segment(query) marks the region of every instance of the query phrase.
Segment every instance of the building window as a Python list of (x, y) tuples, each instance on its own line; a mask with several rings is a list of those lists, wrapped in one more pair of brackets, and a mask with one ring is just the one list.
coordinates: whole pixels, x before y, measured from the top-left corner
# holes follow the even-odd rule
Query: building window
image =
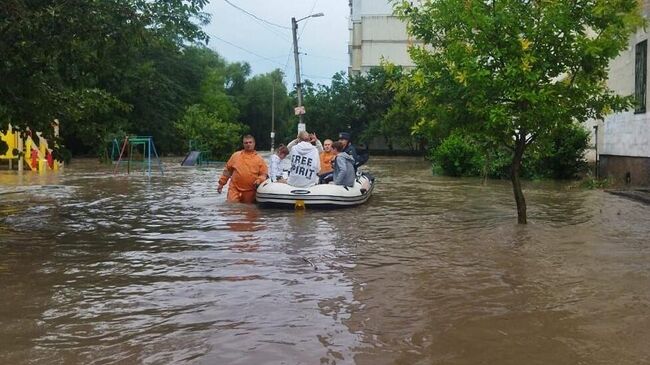
[(635, 113), (646, 113), (646, 99), (647, 91), (646, 93), (647, 77), (647, 40), (636, 44), (635, 61)]

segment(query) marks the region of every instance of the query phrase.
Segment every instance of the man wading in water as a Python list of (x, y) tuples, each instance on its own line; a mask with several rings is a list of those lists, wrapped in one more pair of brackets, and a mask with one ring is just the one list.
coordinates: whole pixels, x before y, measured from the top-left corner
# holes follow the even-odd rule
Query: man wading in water
[(255, 141), (254, 137), (250, 135), (243, 136), (243, 143), (244, 149), (233, 154), (228, 161), (219, 180), (217, 190), (220, 194), (224, 186), (230, 178), (227, 199), (229, 202), (254, 203), (257, 186), (267, 179), (268, 172), (268, 168), (264, 160), (259, 156), (255, 150)]
[(316, 147), (310, 143), (310, 136), (306, 131), (302, 131), (297, 135), (300, 142), (291, 148), (289, 157), (291, 162), (291, 168), (289, 173), (288, 184), (297, 187), (309, 187), (317, 184), (319, 179), (317, 174), (320, 169), (320, 160), (318, 151)]

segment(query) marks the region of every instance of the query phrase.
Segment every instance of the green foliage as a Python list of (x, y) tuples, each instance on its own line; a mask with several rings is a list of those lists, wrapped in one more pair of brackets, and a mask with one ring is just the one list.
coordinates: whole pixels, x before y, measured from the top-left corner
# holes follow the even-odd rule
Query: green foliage
[(150, 133), (165, 130), (184, 108), (181, 101), (188, 93), (184, 81), (181, 49), (192, 42), (208, 39), (200, 27), (208, 21), (208, 16), (201, 11), (207, 0), (145, 1), (106, 0), (102, 1), (41, 1), (7, 0), (0, 2), (0, 81), (0, 119), (24, 124), (32, 129), (50, 133), (49, 123), (56, 118), (60, 119), (64, 139), (76, 150), (83, 151), (98, 144), (104, 134), (117, 130), (125, 125), (137, 132), (139, 128), (147, 128)]
[(525, 222), (526, 207), (519, 179), (525, 151), (537, 141), (550, 140), (557, 129), (564, 125), (601, 117), (608, 112), (624, 110), (632, 106), (631, 98), (618, 96), (608, 89), (606, 82), (609, 62), (628, 46), (628, 36), (644, 23), (637, 0), (603, 1), (527, 1), (440, 0), (420, 3), (401, 1), (396, 7), (397, 14), (408, 22), (410, 34), (425, 44), (410, 48), (410, 54), (417, 66), (413, 76), (414, 87), (426, 100), (431, 109), (431, 119), (452, 129), (462, 127), (474, 134), (481, 144), (495, 150), (503, 146), (513, 151), (511, 163), (512, 179), (520, 224)]
[(217, 114), (209, 112), (200, 105), (193, 105), (188, 107), (182, 119), (175, 124), (182, 136), (189, 140), (190, 139), (196, 140), (201, 147), (210, 152), (212, 158), (219, 160), (226, 160), (233, 151), (237, 150), (241, 143), (241, 137), (248, 131), (248, 127), (240, 123), (226, 122), (221, 120)]
[[(530, 149), (522, 162), (521, 176), (530, 179), (552, 178), (557, 179), (574, 179), (584, 173), (587, 166), (584, 155), (589, 145), (589, 133), (581, 126), (574, 123), (559, 128), (551, 135), (547, 141), (540, 141)], [(440, 173), (452, 176), (473, 176), (486, 175), (493, 178), (509, 178), (511, 170), (512, 151), (502, 146), (496, 149), (482, 143), (479, 136), (456, 131), (446, 138), (433, 150), (431, 157), (435, 168), (439, 168)]]
[(306, 112), (304, 119), (309, 131), (315, 131), (321, 139), (329, 138), (336, 139), (340, 131), (350, 131), (354, 142), (360, 141), (360, 134), (364, 129), (364, 122), (361, 118), (363, 106), (354, 94), (352, 83), (353, 78), (347, 79), (343, 73), (338, 73), (333, 76), (330, 86), (322, 85), (315, 86), (306, 81), (303, 95)]
[(534, 157), (532, 167), (525, 163), (525, 170), (531, 169), (535, 175), (559, 179), (571, 179), (576, 178), (588, 168), (584, 157), (586, 150), (589, 146), (589, 133), (583, 126), (575, 124), (565, 124), (552, 131), (547, 141), (540, 141), (532, 148), (531, 155)]
[(480, 151), (476, 143), (469, 138), (458, 133), (455, 133), (444, 139), (440, 145), (432, 151), (432, 160), (434, 164), (434, 168), (439, 168), (443, 174), (451, 176), (478, 176), (484, 163), (483, 162)]
[[(284, 76), (281, 70), (276, 70), (272, 72), (254, 76), (246, 81), (239, 95), (236, 99), (241, 111), (240, 120), (250, 127), (251, 133), (256, 139), (258, 149), (270, 149), (270, 134), (272, 125), (271, 121), (272, 117), (271, 113), (273, 108), (275, 115), (275, 128), (277, 132), (276, 141), (283, 141), (296, 135), (293, 131), (290, 136), (283, 132), (283, 126), (290, 120), (292, 113), (292, 100), (288, 97), (286, 86), (282, 81)], [(271, 107), (274, 102), (274, 108)]]
[(611, 186), (612, 184), (612, 180), (608, 178), (603, 179), (603, 178), (599, 179), (592, 176), (589, 176), (589, 177), (583, 180), (580, 185), (582, 188), (591, 190), (600, 189), (605, 189)]
[(419, 137), (413, 135), (411, 129), (421, 116), (418, 107), (419, 99), (414, 98), (404, 81), (407, 77), (401, 67), (387, 64), (382, 67), (370, 69), (366, 74), (346, 77), (343, 73), (338, 73), (333, 76), (331, 84), (314, 86), (307, 80), (303, 92), (306, 109), (305, 121), (309, 130), (317, 132), (320, 138), (337, 138), (339, 131), (350, 131), (355, 142), (369, 142), (376, 138), (382, 138), (391, 149), (396, 145), (414, 150), (419, 148)]
[(416, 125), (423, 119), (422, 98), (418, 95), (412, 92), (409, 76), (402, 68), (383, 61), (382, 67), (373, 71), (376, 80), (380, 80), (378, 86), (383, 90), (381, 94), (384, 99), (384, 105), (377, 109), (380, 113), (371, 120), (369, 127), (365, 134), (369, 140), (373, 137), (382, 137), (390, 149), (399, 148), (414, 151), (420, 147), (419, 142), (423, 140), (422, 136), (413, 132)]

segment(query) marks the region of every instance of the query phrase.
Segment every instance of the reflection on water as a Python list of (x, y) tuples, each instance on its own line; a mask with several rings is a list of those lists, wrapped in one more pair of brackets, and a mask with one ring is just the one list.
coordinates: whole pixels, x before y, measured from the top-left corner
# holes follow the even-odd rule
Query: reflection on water
[(261, 210), (254, 206), (229, 204), (215, 190), (218, 169), (184, 169), (168, 164), (166, 177), (112, 176), (110, 168), (83, 161), (60, 174), (0, 174), (0, 364), (32, 364), (189, 363), (199, 364), (649, 364), (650, 352), (646, 344), (650, 329), (650, 249), (649, 245), (650, 207), (601, 192), (572, 190), (567, 184), (529, 183), (526, 187), (530, 225), (518, 227), (509, 182), (494, 181), (483, 187), (479, 180), (433, 177), (425, 161), (407, 158), (375, 158), (369, 166), (380, 182), (368, 204), (354, 209), (327, 211)]

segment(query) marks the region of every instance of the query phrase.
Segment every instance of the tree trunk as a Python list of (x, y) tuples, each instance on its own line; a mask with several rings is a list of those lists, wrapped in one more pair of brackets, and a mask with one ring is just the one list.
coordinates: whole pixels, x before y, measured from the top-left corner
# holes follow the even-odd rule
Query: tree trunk
[(522, 191), (520, 177), (520, 173), (523, 155), (526, 146), (525, 135), (519, 135), (517, 138), (511, 168), (511, 180), (512, 182), (514, 195), (517, 207), (518, 221), (519, 224), (527, 224), (527, 215), (525, 198)]

